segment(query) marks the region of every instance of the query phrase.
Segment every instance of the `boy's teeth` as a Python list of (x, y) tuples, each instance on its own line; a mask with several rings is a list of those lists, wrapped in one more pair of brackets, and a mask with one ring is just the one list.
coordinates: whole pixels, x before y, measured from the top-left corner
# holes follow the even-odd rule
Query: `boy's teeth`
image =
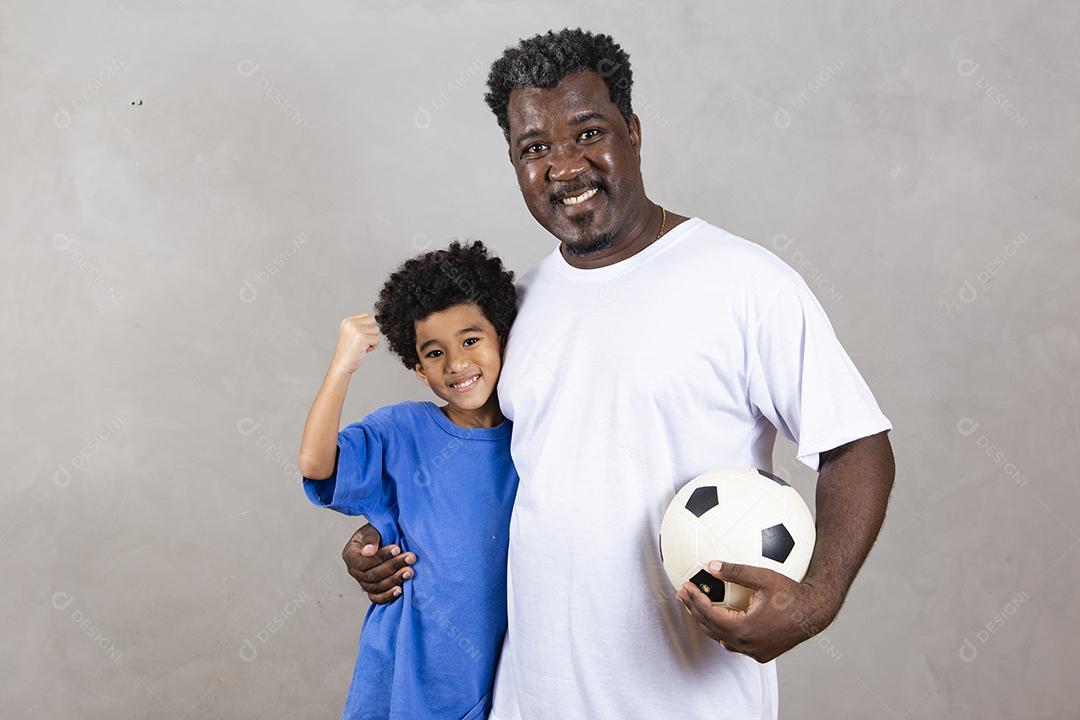
[(571, 197), (563, 198), (561, 202), (565, 205), (571, 205), (580, 203), (591, 198), (599, 190), (594, 187), (579, 195)]
[(468, 387), (474, 384), (479, 378), (479, 376), (475, 376), (467, 381), (463, 381), (458, 383), (452, 383), (451, 386), (457, 388)]

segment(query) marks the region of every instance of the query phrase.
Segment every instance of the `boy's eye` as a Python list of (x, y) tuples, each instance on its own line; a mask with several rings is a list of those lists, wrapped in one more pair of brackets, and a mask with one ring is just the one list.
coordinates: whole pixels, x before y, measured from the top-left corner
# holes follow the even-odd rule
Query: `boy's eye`
[(439, 355), (437, 354), (441, 354), (442, 350), (433, 350), (428, 353), (424, 356), (430, 359), (433, 359)]
[(476, 343), (474, 342), (479, 342), (480, 338), (476, 337), (470, 337), (472, 338), (468, 338), (464, 341), (464, 345), (469, 346)]

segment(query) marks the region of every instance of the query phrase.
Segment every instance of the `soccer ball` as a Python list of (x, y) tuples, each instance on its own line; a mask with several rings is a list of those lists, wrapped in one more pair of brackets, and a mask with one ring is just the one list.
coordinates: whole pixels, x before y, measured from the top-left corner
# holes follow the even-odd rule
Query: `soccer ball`
[(809, 566), (815, 543), (815, 524), (809, 508), (795, 489), (774, 474), (753, 468), (728, 467), (698, 475), (676, 493), (663, 516), (660, 533), (660, 555), (668, 578), (677, 591), (687, 580), (693, 583), (715, 604), (723, 604), (741, 610), (746, 610), (751, 593), (748, 588), (715, 578), (706, 569), (709, 561), (718, 560), (762, 567), (776, 571), (796, 581), (802, 581)]

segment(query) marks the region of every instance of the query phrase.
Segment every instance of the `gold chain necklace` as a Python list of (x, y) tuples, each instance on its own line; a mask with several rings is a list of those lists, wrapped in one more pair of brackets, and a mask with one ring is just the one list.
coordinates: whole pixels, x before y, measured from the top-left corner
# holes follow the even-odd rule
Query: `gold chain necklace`
[(659, 239), (663, 233), (666, 222), (666, 212), (663, 206), (659, 206), (662, 212), (662, 220), (655, 239)]

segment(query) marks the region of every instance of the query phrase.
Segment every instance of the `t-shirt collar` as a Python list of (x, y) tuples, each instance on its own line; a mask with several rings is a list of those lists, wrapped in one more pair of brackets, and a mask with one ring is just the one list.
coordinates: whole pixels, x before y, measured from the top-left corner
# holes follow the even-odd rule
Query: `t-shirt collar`
[(582, 280), (593, 280), (598, 281), (607, 280), (625, 273), (676, 244), (703, 221), (695, 215), (670, 230), (658, 239), (637, 253), (616, 263), (602, 267), (590, 269), (577, 268), (569, 264), (563, 256), (558, 245), (552, 253), (552, 262), (564, 276)]
[(510, 434), (512, 427), (510, 420), (505, 418), (498, 426), (491, 428), (467, 428), (459, 426), (452, 422), (435, 403), (426, 400), (423, 404), (431, 417), (438, 426), (446, 432), (452, 435), (463, 439), (478, 440), (498, 440), (504, 438)]

